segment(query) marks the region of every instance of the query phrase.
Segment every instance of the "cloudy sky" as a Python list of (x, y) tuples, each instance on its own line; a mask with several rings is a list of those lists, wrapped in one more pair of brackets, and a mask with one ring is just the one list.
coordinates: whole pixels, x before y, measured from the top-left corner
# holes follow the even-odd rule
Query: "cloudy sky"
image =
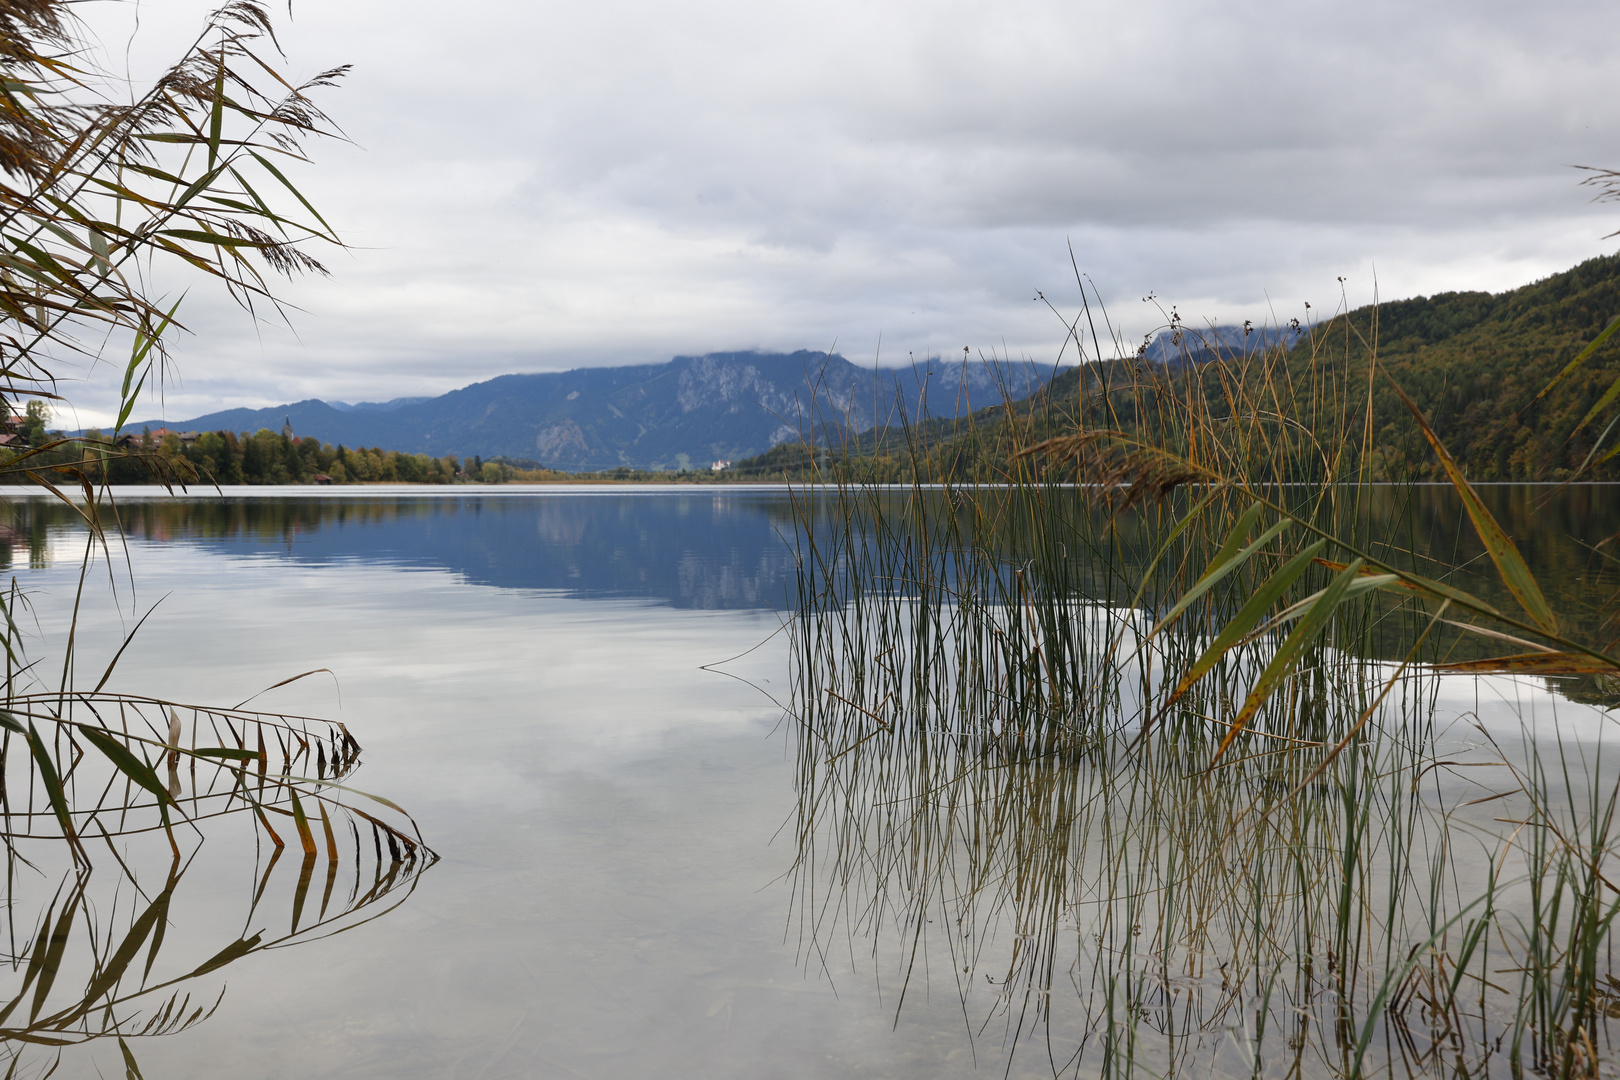
[[(772, 0), (457, 0), (304, 0), (280, 16), (289, 69), (299, 74), (349, 62), (353, 75), (321, 101), (353, 142), (322, 144), (298, 180), (352, 248), (327, 256), (333, 277), (289, 284), (293, 328), (261, 323), (195, 289), (163, 411), (176, 420), (225, 406), (434, 394), (505, 372), (662, 361), (676, 354), (738, 349), (831, 349), (865, 362), (971, 350), (1053, 360), (1064, 332), (1035, 291), (1067, 309), (1077, 302), (1068, 244), (1128, 338), (1152, 331), (1172, 305), (1189, 321), (1287, 318), (1371, 301), (1453, 289), (1507, 289), (1619, 247), (1620, 205), (1591, 205), (1572, 164), (1620, 165), (1620, 18), (1606, 2), (1435, 0), (1426, 3), (1151, 0)], [(115, 61), (148, 78), (207, 10), (191, 0), (133, 0), (86, 14)], [(107, 367), (68, 388), (82, 422), (104, 421), (117, 390)]]

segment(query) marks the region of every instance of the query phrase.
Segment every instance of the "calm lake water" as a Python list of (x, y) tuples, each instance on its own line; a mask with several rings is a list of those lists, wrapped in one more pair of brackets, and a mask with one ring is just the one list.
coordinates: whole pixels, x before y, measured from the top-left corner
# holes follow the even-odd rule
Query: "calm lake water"
[[(780, 489), (613, 489), (322, 492), (260, 489), (199, 497), (119, 492), (128, 549), (91, 576), (79, 623), (76, 669), (92, 683), (143, 613), (157, 605), (126, 651), (111, 685), (129, 692), (226, 706), (311, 668), (331, 671), (271, 691), (255, 705), (342, 720), (365, 748), (355, 784), (405, 806), (440, 857), (400, 907), (351, 931), (250, 956), (219, 971), (201, 998), (224, 992), (214, 1015), (177, 1035), (130, 1040), (145, 1077), (929, 1077), (1003, 1074), (998, 1036), (965, 1011), (952, 974), (916, 980), (898, 1012), (889, 955), (847, 938), (824, 954), (802, 937), (785, 874), (795, 861), (793, 739), (779, 703), (789, 691), (785, 619), (794, 575), (791, 503)], [(14, 506), (10, 573), (33, 597), (30, 654), (58, 667), (87, 533), (61, 508), (34, 501)], [(1504, 488), (1489, 496), (1572, 597), (1595, 566), (1557, 531), (1592, 543), (1620, 528), (1614, 489), (1580, 489), (1548, 512)], [(1597, 737), (1599, 712), (1552, 696), (1538, 680), (1459, 680), (1445, 707), (1515, 724), (1526, 715)], [(230, 857), (204, 869), (193, 924), (176, 915), (170, 934), (185, 936), (194, 925), (283, 920), (250, 905), (261, 863)], [(65, 1050), (59, 1076), (124, 1075), (117, 1043), (105, 1039)], [(1439, 494), (1426, 536), (1461, 536)], [(1018, 1060), (1015, 1075), (1051, 1074), (1043, 1055)]]

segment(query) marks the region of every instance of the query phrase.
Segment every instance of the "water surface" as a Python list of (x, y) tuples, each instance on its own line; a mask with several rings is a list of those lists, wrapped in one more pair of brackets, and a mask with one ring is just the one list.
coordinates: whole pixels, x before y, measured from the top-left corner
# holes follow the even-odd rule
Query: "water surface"
[[(405, 805), (441, 857), (403, 907), (348, 934), (249, 957), (225, 971), (223, 1003), (209, 1020), (175, 1036), (132, 1040), (146, 1077), (273, 1077), (916, 1077), (1001, 1075), (1005, 1062), (943, 968), (896, 1000), (897, 973), (863, 941), (808, 942), (784, 876), (794, 860), (794, 740), (783, 719), (789, 660), (780, 626), (794, 600), (793, 500), (783, 490), (702, 489), (391, 492), (234, 491), (198, 497), (119, 493), (126, 546), (92, 576), (80, 623), (76, 666), (94, 680), (142, 614), (157, 604), (119, 664), (120, 690), (231, 705), (289, 676), (321, 667), (330, 671), (269, 692), (260, 704), (341, 719), (366, 748), (356, 783)], [(59, 658), (86, 533), (65, 508), (34, 500), (14, 509), (10, 572), (34, 595), (34, 654)], [(1594, 563), (1562, 527), (1573, 520), (1588, 544), (1614, 528), (1615, 502), (1582, 490), (1551, 513), (1507, 490), (1491, 496), (1530, 557), (1574, 595)], [(1550, 697), (1534, 679), (1457, 683), (1448, 708), (1515, 724), (1525, 715), (1595, 724), (1596, 711)], [(1469, 543), (1442, 494), (1423, 503), (1419, 547)], [(103, 1042), (65, 1052), (61, 1076), (122, 1075), (118, 1049)], [(254, 884), (227, 866), (213, 885), (222, 905)], [(1016, 1058), (1014, 1075), (1050, 1073), (1043, 1056)]]

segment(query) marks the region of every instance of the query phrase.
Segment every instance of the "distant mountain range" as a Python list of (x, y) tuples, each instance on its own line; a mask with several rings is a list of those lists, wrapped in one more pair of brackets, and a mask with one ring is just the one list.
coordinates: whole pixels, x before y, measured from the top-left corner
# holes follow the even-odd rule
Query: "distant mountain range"
[(932, 362), (904, 368), (863, 368), (836, 354), (803, 351), (787, 354), (749, 351), (677, 357), (663, 364), (579, 369), (557, 373), (505, 375), (438, 396), (352, 404), (312, 399), (266, 409), (232, 409), (184, 420), (151, 421), (126, 425), (126, 430), (154, 429), (249, 432), (291, 424), (297, 436), (312, 436), (334, 445), (377, 447), (405, 452), (538, 461), (550, 468), (583, 471), (625, 466), (644, 469), (706, 468), (715, 461), (745, 458), (802, 436), (821, 439), (922, 418), (953, 418), (1005, 399), (1021, 399), (1048, 382), (1054, 370), (1028, 363)]
[(324, 402), (331, 407), (341, 412), (366, 411), (392, 411), (404, 406), (429, 401), (431, 397), (399, 397), (386, 402), (373, 402), (347, 403), (339, 401)]

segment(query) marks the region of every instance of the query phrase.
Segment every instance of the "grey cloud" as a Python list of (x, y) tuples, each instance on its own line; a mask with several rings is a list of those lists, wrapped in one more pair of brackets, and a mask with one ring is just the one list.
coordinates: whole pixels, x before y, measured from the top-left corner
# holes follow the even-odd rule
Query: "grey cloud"
[[(632, 362), (721, 349), (829, 347), (860, 357), (970, 346), (1050, 359), (1063, 333), (1033, 292), (1073, 296), (1068, 240), (1132, 338), (1156, 325), (1151, 290), (1192, 319), (1287, 316), (1338, 302), (1338, 275), (1349, 277), (1352, 303), (1372, 298), (1374, 266), (1385, 297), (1451, 287), (1506, 288), (1600, 252), (1619, 212), (1587, 203), (1568, 164), (1620, 162), (1609, 8), (1600, 2), (1371, 4), (1248, 2), (752, 2), (460, 3), (455, 18), (419, 0), (302, 4), (282, 36), (297, 70), (353, 60), (355, 76), (326, 103), (359, 147), (326, 146), (298, 177), (355, 247), (331, 259), (335, 280), (291, 285), (296, 332), (250, 324), (215, 297), (186, 302), (195, 336), (176, 349), (186, 379), (170, 402), (180, 411), (317, 396), (362, 399), (435, 392), (507, 371)], [(198, 5), (149, 3), (141, 9), (151, 36), (175, 35)], [(107, 409), (110, 389), (94, 379), (76, 392), (88, 410)]]

